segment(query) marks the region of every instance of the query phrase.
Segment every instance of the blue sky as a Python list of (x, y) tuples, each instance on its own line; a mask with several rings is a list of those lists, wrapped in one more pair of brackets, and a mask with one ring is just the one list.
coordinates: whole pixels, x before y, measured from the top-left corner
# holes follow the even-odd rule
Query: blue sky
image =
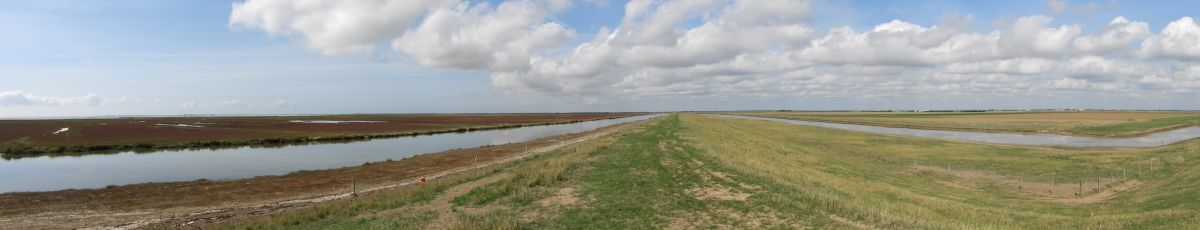
[[(126, 97), (145, 101), (141, 103), (113, 102), (95, 106), (17, 106), (0, 107), (0, 115), (33, 116), (65, 116), (106, 114), (289, 113), (403, 112), (450, 111), (489, 107), (479, 101), (493, 95), (483, 74), (452, 70), (428, 69), (397, 61), (380, 61), (362, 57), (326, 57), (309, 51), (285, 38), (267, 36), (258, 32), (230, 30), (228, 20), (231, 3), (222, 1), (121, 1), (117, 3), (34, 1), (17, 3), (0, 11), (5, 36), (0, 37), (0, 70), (4, 89), (49, 96), (75, 96), (90, 93), (100, 95), (107, 101)], [(213, 104), (235, 100), (250, 103), (266, 104), (278, 100), (298, 103), (294, 108), (182, 108), (181, 104), (192, 101)], [(426, 103), (431, 98), (456, 101), (457, 105)], [(58, 110), (72, 110), (60, 115)]]
[[(1200, 104), (1179, 97), (1193, 95), (1193, 88), (1169, 89), (1176, 94), (1152, 96), (1155, 87), (1130, 83), (1150, 73), (1131, 73), (1127, 80), (1099, 80), (1046, 70), (1026, 88), (1015, 90), (985, 89), (955, 91), (961, 98), (899, 92), (874, 96), (854, 97), (871, 88), (848, 88), (840, 94), (837, 85), (814, 87), (802, 84), (783, 90), (766, 88), (714, 90), (713, 82), (731, 78), (740, 84), (768, 81), (785, 72), (763, 72), (752, 77), (716, 75), (669, 77), (692, 73), (678, 68), (627, 63), (609, 67), (630, 70), (593, 73), (612, 80), (572, 80), (591, 77), (538, 75), (524, 69), (446, 64), (414, 48), (391, 48), (394, 37), (368, 42), (378, 48), (370, 54), (329, 54), (312, 46), (316, 33), (298, 27), (269, 32), (265, 24), (230, 23), (235, 1), (31, 1), (17, 0), (0, 3), (0, 91), (6, 93), (0, 101), (0, 117), (161, 114), (419, 113), (426, 112), (541, 112), (740, 109), (854, 109), (1079, 107), (1200, 109)], [(789, 13), (809, 15), (793, 23), (811, 29), (806, 45), (828, 34), (831, 29), (848, 26), (860, 34), (895, 19), (928, 28), (939, 24), (947, 16), (972, 17), (969, 29), (957, 33), (988, 34), (1021, 17), (1040, 15), (1054, 18), (1045, 28), (1078, 24), (1083, 36), (1099, 34), (1117, 15), (1148, 25), (1150, 37), (1158, 35), (1168, 23), (1197, 15), (1200, 3), (1193, 1), (1066, 1), (1063, 11), (1052, 10), (1048, 1), (803, 1), (807, 8)], [(550, 51), (533, 51), (530, 59), (565, 60), (568, 53), (613, 29), (645, 25), (622, 25), (627, 1), (579, 1), (564, 9), (535, 9), (546, 14), (525, 29), (553, 23), (563, 27), (569, 41), (536, 46)], [(819, 63), (782, 70), (806, 82), (825, 75), (840, 79), (856, 76), (846, 66), (892, 69), (888, 64), (834, 63), (815, 61)], [(1180, 74), (1171, 79), (1197, 85), (1195, 73), (1178, 71), (1194, 64), (1186, 56), (1177, 60), (1134, 58), (1120, 52), (1095, 55), (1109, 60), (1153, 67)], [(721, 21), (719, 14), (734, 3), (721, 1), (672, 27), (676, 39), (710, 21)], [(502, 15), (497, 9), (504, 1), (487, 2), (470, 1), (457, 4), (480, 8), (483, 15)], [(911, 75), (943, 73), (952, 63), (937, 62), (921, 69), (896, 70)], [(961, 83), (937, 82), (929, 87), (972, 88)], [(1037, 87), (1052, 83), (1078, 83), (1072, 89)], [(703, 65), (732, 59), (732, 54), (701, 60)], [(742, 54), (774, 53), (778, 49), (733, 51)], [(407, 25), (411, 31), (426, 19), (419, 15)], [(1074, 60), (1071, 53), (1048, 59), (1054, 61)], [(515, 44), (519, 37), (487, 44)], [(552, 8), (548, 2), (520, 6)], [(889, 81), (869, 78), (855, 85)], [(788, 91), (806, 88), (822, 88), (821, 94), (811, 90)], [(995, 60), (1025, 57), (1007, 55)], [(1128, 44), (1136, 50), (1140, 40)], [(667, 4), (658, 0), (653, 8)], [(913, 76), (911, 82), (926, 78)], [(821, 70), (842, 68), (830, 73)], [(702, 78), (712, 81), (692, 82)]]

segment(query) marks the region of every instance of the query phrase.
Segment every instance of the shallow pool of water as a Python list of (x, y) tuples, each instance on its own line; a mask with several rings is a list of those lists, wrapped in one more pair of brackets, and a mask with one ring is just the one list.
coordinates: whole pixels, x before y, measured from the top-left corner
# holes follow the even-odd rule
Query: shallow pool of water
[(1145, 136), (1122, 138), (1109, 138), (1063, 135), (1047, 133), (982, 132), (937, 130), (915, 129), (821, 122), (734, 115), (716, 115), (714, 116), (784, 122), (794, 124), (832, 128), (873, 133), (897, 135), (954, 140), (987, 143), (1020, 145), (1095, 148), (1132, 148), (1155, 147), (1195, 138), (1200, 137), (1200, 126), (1194, 126), (1185, 128), (1153, 133)]
[(49, 191), (74, 188), (96, 188), (111, 185), (121, 185), (150, 182), (187, 181), (201, 179), (235, 179), (266, 175), (280, 175), (295, 171), (337, 168), (392, 159), (396, 160), (424, 153), (431, 153), (460, 148), (466, 148), (522, 142), (550, 136), (582, 132), (616, 124), (649, 119), (660, 115), (647, 115), (642, 116), (572, 123), (459, 133), (451, 133), (394, 138), (378, 139), (349, 143), (297, 145), (274, 148), (248, 147), (219, 149), (162, 151), (147, 153), (123, 152), (112, 154), (100, 154), (71, 157), (31, 157), (0, 161), (0, 193), (22, 191)]

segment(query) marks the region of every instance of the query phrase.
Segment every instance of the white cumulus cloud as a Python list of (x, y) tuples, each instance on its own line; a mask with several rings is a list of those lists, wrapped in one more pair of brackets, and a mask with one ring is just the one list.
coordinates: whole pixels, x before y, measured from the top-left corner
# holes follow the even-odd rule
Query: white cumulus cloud
[(468, 69), (479, 69), (503, 71), (528, 68), (530, 58), (537, 52), (558, 47), (573, 39), (574, 33), (558, 23), (546, 22), (551, 12), (549, 7), (530, 2), (501, 2), (496, 8), (486, 3), (471, 5), (465, 2), (459, 3), (453, 7), (438, 8), (431, 11), (418, 26), (405, 32), (391, 43), (394, 49), (413, 55), (421, 63), (428, 66)]
[[(299, 38), (310, 48), (329, 55), (349, 54), (370, 55), (384, 50), (400, 53), (427, 67), (462, 69), (489, 73), (493, 85), (509, 94), (538, 95), (586, 103), (602, 103), (660, 97), (689, 98), (880, 98), (923, 95), (940, 98), (957, 95), (1042, 97), (1064, 91), (1112, 95), (1141, 96), (1150, 94), (1185, 93), (1200, 82), (1200, 71), (1190, 64), (1200, 60), (1200, 27), (1188, 16), (1171, 23), (1155, 35), (1148, 24), (1123, 17), (1111, 18), (1103, 28), (1084, 28), (1078, 24), (1058, 22), (1051, 16), (1035, 15), (1007, 19), (990, 31), (973, 30), (973, 17), (945, 17), (937, 25), (922, 25), (899, 19), (882, 22), (866, 30), (840, 25), (821, 32), (810, 25), (813, 10), (807, 0), (633, 0), (625, 3), (625, 13), (618, 24), (592, 31), (577, 31), (554, 18), (574, 5), (567, 1), (529, 0), (494, 3), (457, 0), (385, 0), (363, 1), (304, 0), (289, 1), (251, 0), (234, 4), (230, 26), (261, 30), (272, 35)], [(1071, 8), (1065, 1), (1047, 1), (1050, 12), (1061, 13)], [(1098, 4), (1084, 4), (1082, 12), (1094, 11)], [(577, 34), (595, 34), (578, 39)], [(1164, 63), (1160, 59), (1179, 61)]]
[(1144, 57), (1155, 58), (1168, 58), (1194, 60), (1200, 60), (1200, 26), (1190, 17), (1184, 17), (1176, 21), (1170, 23), (1158, 34), (1143, 41), (1138, 53)]
[(1094, 36), (1085, 36), (1077, 38), (1072, 42), (1075, 48), (1084, 53), (1100, 54), (1123, 50), (1131, 43), (1141, 40), (1151, 35), (1148, 24), (1141, 22), (1133, 22), (1123, 17), (1117, 17), (1112, 20), (1102, 33)]
[(365, 1), (311, 0), (253, 0), (234, 4), (230, 19), (230, 26), (260, 29), (274, 35), (303, 36), (308, 47), (329, 55), (344, 54), (367, 54), (375, 52), (377, 43), (382, 40), (389, 40), (401, 34), (413, 20), (433, 8), (453, 4), (447, 0), (371, 0)]

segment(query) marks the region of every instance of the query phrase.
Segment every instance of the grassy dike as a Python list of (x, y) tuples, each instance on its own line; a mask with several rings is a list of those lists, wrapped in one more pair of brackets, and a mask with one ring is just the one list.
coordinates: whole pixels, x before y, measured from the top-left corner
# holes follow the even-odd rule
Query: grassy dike
[[(637, 128), (593, 140), (536, 157), (414, 187), (362, 197), (355, 200), (220, 226), (229, 229), (352, 229), (373, 228), (526, 229), (729, 228), (795, 228), (844, 229), (867, 228), (933, 229), (1186, 228), (1200, 224), (1200, 169), (1195, 160), (1200, 147), (1196, 140), (1156, 149), (1130, 150), (1070, 150), (988, 145), (867, 134), (765, 121), (683, 114), (652, 120)], [(1074, 188), (1075, 183), (1098, 179), (1103, 183), (1084, 182), (1089, 189), (1079, 194), (1043, 193), (1032, 188)], [(1115, 173), (1154, 163), (1155, 170), (1120, 177)]]
[[(437, 180), (421, 186), (406, 187), (322, 206), (260, 218), (229, 223), (217, 227), (228, 229), (387, 229), (415, 227), (471, 229), (489, 225), (494, 228), (515, 228), (519, 222), (511, 216), (518, 207), (533, 208), (530, 202), (552, 196), (550, 189), (578, 179), (585, 162), (593, 162), (584, 159), (615, 150), (611, 149), (632, 135), (640, 132), (662, 118), (645, 122), (636, 127), (528, 158), (504, 164), (474, 170), (446, 179)], [(469, 214), (464, 209), (472, 210)]]
[[(513, 229), (580, 228), (590, 229), (688, 227), (710, 226), (751, 227), (843, 226), (838, 223), (820, 218), (802, 220), (787, 210), (804, 209), (803, 203), (780, 196), (762, 196), (763, 180), (744, 180), (719, 166), (717, 162), (685, 149), (679, 139), (680, 121), (677, 115), (650, 121), (642, 127), (597, 139), (533, 158), (418, 187), (364, 197), (357, 200), (298, 211), (261, 219), (230, 223), (222, 227), (230, 229), (350, 229), (412, 227), (462, 229)], [(465, 187), (464, 193), (450, 194)]]

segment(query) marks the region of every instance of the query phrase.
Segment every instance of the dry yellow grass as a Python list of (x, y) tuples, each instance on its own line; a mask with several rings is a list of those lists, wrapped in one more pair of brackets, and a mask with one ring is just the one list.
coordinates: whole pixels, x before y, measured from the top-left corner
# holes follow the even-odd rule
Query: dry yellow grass
[[(1194, 162), (1199, 147), (1195, 141), (1164, 148), (1145, 150), (1069, 150), (986, 145), (878, 135), (795, 125), (784, 125), (774, 122), (683, 114), (681, 134), (689, 145), (740, 173), (766, 178), (785, 187), (780, 193), (790, 194), (818, 208), (820, 212), (879, 228), (924, 229), (965, 229), (1146, 228), (1185, 228), (1199, 224), (1200, 201), (1192, 190), (1200, 186), (1200, 169)], [(1079, 197), (1103, 196), (1099, 202), (1062, 202), (1002, 184), (964, 185), (958, 175), (926, 170), (914, 170), (913, 164), (921, 167), (956, 168), (987, 172), (1003, 178), (1016, 178), (1035, 183), (1051, 183), (1049, 175), (1056, 174), (1058, 183), (1076, 183), (1082, 181), (1087, 189)], [(1112, 182), (1113, 172), (1156, 161), (1160, 166), (1154, 172), (1135, 175), (1146, 184), (1133, 188), (1110, 190), (1103, 184), (1094, 191), (1090, 182), (1098, 177), (1102, 182)]]

